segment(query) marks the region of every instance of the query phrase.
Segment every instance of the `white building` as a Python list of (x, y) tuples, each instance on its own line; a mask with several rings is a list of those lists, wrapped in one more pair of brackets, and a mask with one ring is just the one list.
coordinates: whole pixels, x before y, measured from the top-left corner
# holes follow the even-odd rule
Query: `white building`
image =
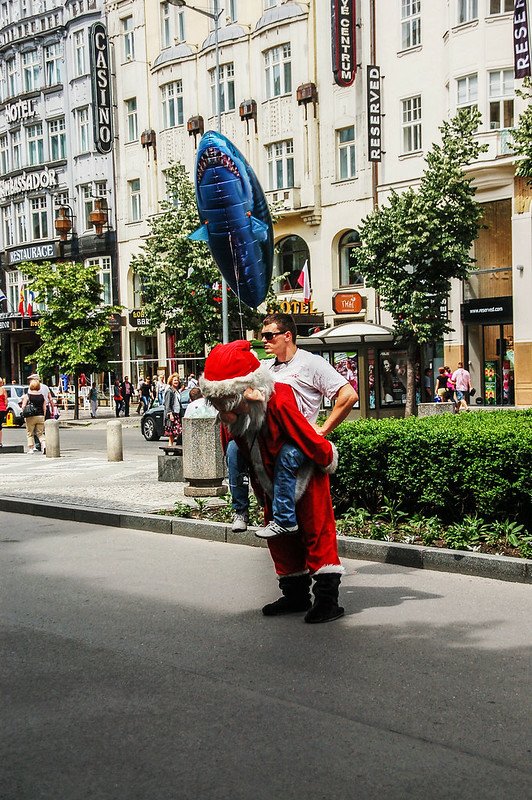
[[(293, 312), (303, 335), (315, 327), (355, 320), (386, 324), (390, 321), (348, 256), (358, 240), (357, 228), (376, 202), (384, 204), (390, 191), (417, 184), (424, 167), (424, 156), (439, 135), (437, 128), (461, 106), (477, 105), (483, 115), (479, 137), (489, 148), (471, 170), (486, 224), (474, 249), (479, 271), (465, 286), (456, 285), (448, 302), (454, 332), (442, 346), (421, 354), (423, 367), (467, 360), (478, 395), (487, 402), (532, 404), (532, 321), (526, 307), (532, 296), (532, 237), (531, 194), (524, 181), (514, 179), (514, 161), (509, 148), (509, 132), (525, 105), (515, 94), (511, 0), (392, 0), (388, 2), (337, 0), (338, 21), (346, 11), (355, 14), (358, 70), (354, 82), (338, 86), (333, 73), (331, 3), (320, 0), (302, 3), (278, 0), (210, 0), (211, 14), (224, 5), (219, 36), (222, 130), (248, 157), (271, 201), (280, 203), (284, 211), (274, 230), (277, 247), (276, 274), (291, 273), (278, 295)], [(173, 355), (163, 334), (151, 340), (139, 334), (134, 322), (142, 317), (140, 297), (128, 264), (147, 232), (146, 221), (164, 195), (164, 172), (173, 161), (181, 160), (192, 174), (197, 136), (216, 125), (215, 40), (212, 21), (196, 11), (153, 0), (123, 0), (107, 4), (109, 34), (114, 45), (118, 139), (116, 150), (121, 302), (134, 314), (124, 330), (124, 357), (163, 367)], [(400, 380), (404, 357), (387, 342), (370, 346), (354, 341), (323, 348), (340, 366), (358, 373), (363, 406), (381, 415), (404, 400)], [(380, 161), (368, 161), (367, 66), (380, 67), (382, 155)], [(296, 279), (308, 258), (313, 289), (312, 308), (304, 307)], [(393, 362), (398, 378), (392, 401), (384, 386), (385, 363)]]

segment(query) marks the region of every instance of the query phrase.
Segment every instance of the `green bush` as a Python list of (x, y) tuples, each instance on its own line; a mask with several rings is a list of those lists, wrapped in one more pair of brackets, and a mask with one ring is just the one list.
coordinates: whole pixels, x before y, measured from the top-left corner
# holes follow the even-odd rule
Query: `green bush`
[(339, 468), (332, 481), (333, 499), (337, 513), (341, 514), (350, 508), (364, 507), (373, 514), (391, 507), (413, 515), (418, 512), (428, 517), (435, 515), (447, 523), (463, 520), (464, 516), (480, 516), (484, 521), (513, 520), (529, 527), (532, 515), (532, 411), (509, 411), (487, 412), (477, 411), (466, 414), (437, 416), (426, 418), (367, 420), (343, 423), (331, 436), (339, 451)]

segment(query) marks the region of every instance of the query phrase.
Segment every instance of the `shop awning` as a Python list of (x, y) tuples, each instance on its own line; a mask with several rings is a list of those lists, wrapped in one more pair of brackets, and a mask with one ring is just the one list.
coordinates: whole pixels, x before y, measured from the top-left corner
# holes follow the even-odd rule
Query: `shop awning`
[(353, 321), (344, 323), (315, 333), (308, 337), (298, 337), (298, 344), (304, 345), (308, 346), (312, 344), (326, 344), (330, 345), (358, 343), (373, 343), (392, 342), (394, 338), (394, 333), (392, 329), (372, 323), (361, 321)]

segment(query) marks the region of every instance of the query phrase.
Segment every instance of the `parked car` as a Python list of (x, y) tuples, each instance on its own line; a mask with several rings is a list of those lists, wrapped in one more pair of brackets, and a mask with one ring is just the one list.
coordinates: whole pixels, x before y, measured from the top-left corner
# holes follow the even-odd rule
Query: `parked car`
[[(164, 436), (164, 406), (160, 405), (155, 405), (143, 413), (141, 420), (141, 433), (147, 441), (157, 441)], [(183, 415), (189, 403), (189, 390), (184, 389), (180, 395), (181, 409), (181, 415)]]
[(29, 385), (5, 384), (8, 397), (6, 419), (5, 424), (8, 426), (22, 426), (24, 422), (24, 418), (22, 416), (20, 403), (25, 393), (27, 393)]

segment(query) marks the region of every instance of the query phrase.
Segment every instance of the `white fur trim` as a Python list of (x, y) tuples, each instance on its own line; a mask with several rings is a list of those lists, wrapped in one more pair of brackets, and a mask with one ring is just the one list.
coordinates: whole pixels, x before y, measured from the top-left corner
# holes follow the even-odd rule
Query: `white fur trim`
[(268, 400), (273, 390), (274, 381), (270, 371), (260, 364), (256, 370), (246, 375), (219, 381), (210, 381), (201, 376), (199, 382), (200, 388), (204, 396), (208, 398), (215, 397), (236, 396), (242, 394), (249, 387), (262, 390)]
[(314, 576), (321, 574), (342, 574), (345, 572), (345, 568), (341, 565), (324, 565), (314, 572), (313, 575)]
[(332, 452), (332, 462), (323, 470), (328, 474), (333, 474), (336, 472), (338, 465), (338, 451), (335, 445), (331, 442)]

